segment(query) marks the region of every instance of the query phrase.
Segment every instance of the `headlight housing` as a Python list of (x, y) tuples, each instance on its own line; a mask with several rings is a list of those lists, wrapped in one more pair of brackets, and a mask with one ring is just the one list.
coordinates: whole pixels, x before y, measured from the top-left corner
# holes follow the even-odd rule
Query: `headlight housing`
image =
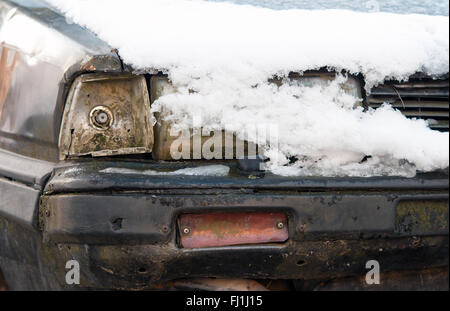
[(109, 74), (98, 74), (94, 73), (83, 75), (75, 79), (68, 96), (63, 116), (59, 142), (59, 155), (61, 160), (72, 157), (90, 155), (94, 157), (131, 154), (151, 153), (153, 146), (153, 130), (151, 121), (149, 96), (145, 78), (146, 77), (128, 74), (113, 75)]
[[(337, 79), (337, 74), (333, 72), (319, 72), (311, 71), (303, 74), (291, 73), (288, 78), (289, 83), (294, 83), (301, 86), (307, 87), (322, 86), (326, 86)], [(346, 78), (340, 85), (342, 92), (353, 97), (357, 99), (361, 99), (363, 98), (361, 82), (358, 79), (351, 75), (347, 75)], [(280, 86), (285, 82), (285, 80), (276, 78), (270, 81)], [(355, 106), (362, 106), (362, 100), (355, 102)]]

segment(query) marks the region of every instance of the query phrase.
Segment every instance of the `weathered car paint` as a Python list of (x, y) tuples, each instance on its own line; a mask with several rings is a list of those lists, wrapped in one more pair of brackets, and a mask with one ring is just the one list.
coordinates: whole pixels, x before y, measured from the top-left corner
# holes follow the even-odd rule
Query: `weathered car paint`
[(241, 174), (235, 162), (219, 162), (230, 166), (231, 170), (229, 175), (212, 177), (202, 176), (154, 176), (150, 178), (144, 174), (133, 174), (107, 173), (101, 172), (109, 168), (117, 168), (141, 171), (149, 170), (164, 171), (173, 171), (188, 167), (194, 167), (205, 164), (218, 163), (209, 161), (197, 162), (161, 162), (148, 160), (134, 161), (128, 161), (97, 159), (95, 161), (89, 160), (75, 162), (69, 161), (55, 167), (53, 177), (47, 184), (45, 188), (45, 194), (76, 192), (111, 191), (118, 189), (131, 191), (136, 190), (188, 190), (193, 187), (204, 190), (214, 189), (233, 190), (275, 194), (281, 191), (283, 192), (290, 191), (294, 193), (301, 191), (310, 192), (325, 192), (347, 191), (351, 190), (363, 192), (371, 190), (376, 191), (394, 191), (398, 190), (411, 191), (437, 191), (448, 194), (449, 182), (447, 171), (419, 174), (415, 178), (392, 177), (375, 177), (367, 178), (337, 177), (333, 178), (325, 177), (306, 177), (300, 178), (284, 177), (271, 174), (267, 174), (262, 178), (254, 178), (250, 175)]
[(23, 1), (19, 0), (2, 0), (0, 4), (0, 49), (4, 55), (6, 48), (11, 55), (16, 55), (17, 61), (10, 79), (10, 86), (0, 116), (0, 147), (30, 157), (56, 162), (58, 158), (58, 140), (61, 117), (68, 85), (74, 77), (68, 77), (67, 73), (95, 72), (100, 70), (115, 71), (122, 70), (122, 65), (116, 54), (114, 61), (110, 61), (111, 57), (105, 59), (109, 61), (107, 66), (98, 68), (92, 64), (92, 59), (111, 54), (111, 48), (93, 34), (77, 25), (68, 23), (64, 17), (54, 11), (43, 2), (36, 0)]
[(0, 49), (0, 55), (0, 117), (2, 112), (3, 106), (6, 100), (7, 95), (8, 95), (11, 83), (13, 73), (18, 62), (18, 53), (14, 52), (11, 61), (10, 58), (10, 51), (6, 46)]
[[(84, 72), (123, 72), (122, 62), (115, 51), (89, 31), (77, 25), (68, 23), (64, 17), (54, 11), (44, 2), (36, 0), (1, 0), (0, 5), (0, 53), (3, 57), (2, 70), (2, 83), (7, 80), (8, 88), (2, 89), (2, 109), (0, 115), (0, 183), (1, 189), (0, 214), (13, 217), (22, 224), (32, 227), (37, 227), (37, 211), (39, 199), (46, 180), (58, 159), (58, 137), (65, 100), (73, 79)], [(54, 43), (43, 45), (42, 41)]]
[(12, 219), (23, 225), (37, 228), (37, 207), (45, 184), (53, 169), (54, 164), (49, 162), (33, 159), (9, 152), (0, 149), (0, 217), (4, 217)]

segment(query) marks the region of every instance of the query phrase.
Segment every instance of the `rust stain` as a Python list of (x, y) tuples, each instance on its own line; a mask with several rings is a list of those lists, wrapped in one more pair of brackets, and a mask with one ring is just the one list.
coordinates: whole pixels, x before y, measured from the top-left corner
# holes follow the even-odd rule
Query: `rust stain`
[(19, 54), (15, 51), (11, 64), (8, 65), (9, 53), (9, 49), (1, 45), (0, 66), (0, 115), (1, 117), (3, 107), (9, 92), (12, 76), (15, 68), (19, 60)]
[(179, 227), (181, 239), (181, 245), (185, 248), (200, 248), (264, 243), (277, 242), (284, 242), (288, 239), (287, 218), (284, 213), (256, 212), (254, 213), (227, 213), (205, 214), (192, 214), (182, 215), (179, 219)]
[(94, 58), (91, 57), (90, 59), (80, 65), (82, 66), (80, 67), (81, 71), (91, 71), (91, 72), (96, 70), (95, 66), (94, 65)]
[(4, 277), (1, 270), (0, 271), (0, 292), (2, 291), (6, 291), (8, 289), (5, 278)]
[(101, 269), (107, 273), (111, 275), (114, 275), (114, 272), (110, 269), (106, 268), (102, 266), (100, 266), (100, 270)]

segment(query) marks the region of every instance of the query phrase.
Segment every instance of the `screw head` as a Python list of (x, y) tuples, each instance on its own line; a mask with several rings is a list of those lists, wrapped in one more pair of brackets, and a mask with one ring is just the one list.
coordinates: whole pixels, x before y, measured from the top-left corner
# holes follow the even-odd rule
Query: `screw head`
[(284, 227), (284, 223), (282, 222), (278, 222), (277, 225), (278, 230), (279, 229), (283, 229)]
[(187, 227), (186, 226), (183, 230), (183, 234), (187, 235), (188, 234), (190, 233), (190, 229)]

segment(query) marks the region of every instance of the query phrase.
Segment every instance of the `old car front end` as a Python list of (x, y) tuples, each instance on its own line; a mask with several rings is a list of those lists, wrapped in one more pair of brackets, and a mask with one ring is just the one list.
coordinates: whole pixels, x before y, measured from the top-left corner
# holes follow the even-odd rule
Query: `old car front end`
[[(162, 92), (170, 92), (170, 82), (162, 72), (136, 74), (122, 62), (118, 52), (81, 27), (71, 23), (40, 1), (2, 0), (0, 4), (0, 50), (7, 66), (0, 70), (2, 79), (10, 72), (8, 89), (0, 90), (0, 272), (10, 290), (150, 289), (243, 289), (245, 284), (254, 289), (270, 289), (275, 279), (285, 289), (323, 290), (344, 289), (374, 289), (365, 279), (368, 261), (375, 260), (380, 264), (383, 281), (376, 289), (448, 289), (448, 169), (409, 177), (282, 177), (259, 168), (258, 148), (241, 141), (245, 158), (232, 149), (229, 160), (206, 159), (188, 152), (192, 160), (174, 159), (173, 140), (166, 124), (152, 120), (150, 107)], [(377, 87), (366, 97), (362, 77), (352, 77), (353, 88), (364, 98), (363, 106), (375, 108), (387, 100), (409, 117), (432, 119), (431, 128), (448, 132), (448, 76), (433, 78), (418, 74), (406, 82), (391, 81)], [(68, 284), (66, 263), (75, 260), (80, 266), (80, 284)], [(331, 74), (327, 70), (306, 73), (316, 79), (328, 79)], [(17, 27), (37, 28), (38, 37), (29, 35)], [(55, 43), (51, 46), (39, 44), (43, 39)], [(225, 279), (223, 283), (211, 283), (211, 279)]]

